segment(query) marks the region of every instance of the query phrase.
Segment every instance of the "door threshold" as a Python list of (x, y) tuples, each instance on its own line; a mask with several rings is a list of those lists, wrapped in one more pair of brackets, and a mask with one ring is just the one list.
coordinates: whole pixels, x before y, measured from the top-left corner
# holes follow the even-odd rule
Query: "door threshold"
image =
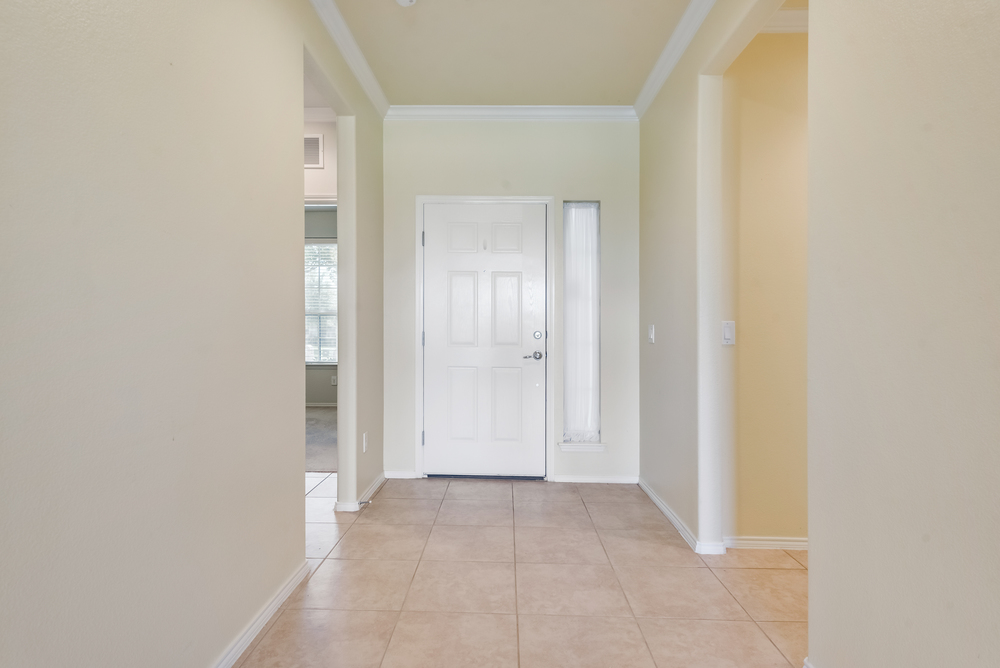
[(449, 474), (427, 474), (426, 478), (451, 479), (471, 479), (494, 480), (529, 481), (544, 481), (544, 476), (513, 476), (491, 475), (471, 475)]

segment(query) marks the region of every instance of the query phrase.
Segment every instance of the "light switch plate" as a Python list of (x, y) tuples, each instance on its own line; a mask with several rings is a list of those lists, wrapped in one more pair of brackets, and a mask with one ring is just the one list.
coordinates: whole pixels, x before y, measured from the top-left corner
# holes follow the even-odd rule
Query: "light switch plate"
[(655, 343), (655, 325), (651, 324), (648, 327), (648, 342), (651, 344)]
[(331, 377), (331, 385), (333, 386), (337, 386), (338, 382), (337, 375), (336, 377), (335, 375)]
[(722, 341), (723, 345), (735, 345), (736, 341), (735, 326), (735, 321), (723, 321), (723, 339)]

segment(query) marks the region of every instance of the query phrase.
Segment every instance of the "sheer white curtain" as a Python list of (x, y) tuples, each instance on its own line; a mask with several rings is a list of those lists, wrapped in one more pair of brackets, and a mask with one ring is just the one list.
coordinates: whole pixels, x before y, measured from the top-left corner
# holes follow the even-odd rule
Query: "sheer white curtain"
[(595, 202), (565, 202), (563, 214), (564, 265), (564, 421), (563, 442), (600, 443), (600, 249), (599, 204)]

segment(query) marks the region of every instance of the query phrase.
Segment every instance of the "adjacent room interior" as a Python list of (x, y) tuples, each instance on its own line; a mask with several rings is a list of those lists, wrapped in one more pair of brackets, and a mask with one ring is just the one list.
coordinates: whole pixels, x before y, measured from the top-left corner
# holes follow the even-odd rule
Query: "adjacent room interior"
[(337, 282), (337, 139), (336, 116), (307, 74), (304, 78), (304, 134), (305, 323), (306, 340), (305, 345), (306, 382), (305, 388), (306, 442), (305, 468), (309, 478), (327, 482), (328, 487), (335, 485), (338, 459), (337, 440), (338, 341)]

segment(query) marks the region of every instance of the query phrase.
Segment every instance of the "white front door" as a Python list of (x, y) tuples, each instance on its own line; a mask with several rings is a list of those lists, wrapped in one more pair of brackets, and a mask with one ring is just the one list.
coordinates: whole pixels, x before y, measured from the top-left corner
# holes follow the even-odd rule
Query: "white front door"
[(528, 476), (545, 476), (546, 289), (546, 204), (449, 203), (424, 205), (424, 473), (433, 474)]

